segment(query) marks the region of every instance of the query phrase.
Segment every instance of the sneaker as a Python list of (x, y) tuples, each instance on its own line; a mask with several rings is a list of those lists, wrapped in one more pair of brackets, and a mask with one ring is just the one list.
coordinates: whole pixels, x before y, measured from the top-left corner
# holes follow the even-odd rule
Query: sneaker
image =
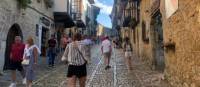
[(26, 79), (25, 77), (22, 81), (22, 84), (26, 84)]
[(11, 83), (9, 87), (16, 87), (16, 83)]

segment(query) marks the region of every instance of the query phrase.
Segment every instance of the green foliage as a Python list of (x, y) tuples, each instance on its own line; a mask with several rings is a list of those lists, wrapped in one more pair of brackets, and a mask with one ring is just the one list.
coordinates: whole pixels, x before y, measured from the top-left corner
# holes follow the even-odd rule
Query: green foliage
[(20, 8), (25, 9), (27, 8), (28, 4), (32, 3), (31, 2), (31, 0), (17, 0), (19, 4)]

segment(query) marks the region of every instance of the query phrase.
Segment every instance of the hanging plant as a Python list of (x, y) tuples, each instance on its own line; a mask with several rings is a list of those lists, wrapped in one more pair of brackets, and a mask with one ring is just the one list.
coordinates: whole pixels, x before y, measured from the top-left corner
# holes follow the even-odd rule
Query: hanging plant
[(17, 0), (19, 4), (20, 8), (25, 9), (27, 8), (28, 4), (32, 3), (31, 2), (31, 0)]

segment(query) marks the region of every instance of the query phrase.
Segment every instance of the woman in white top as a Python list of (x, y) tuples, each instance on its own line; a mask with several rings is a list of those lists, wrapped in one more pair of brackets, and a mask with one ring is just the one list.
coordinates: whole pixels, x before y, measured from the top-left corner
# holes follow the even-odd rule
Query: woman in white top
[(68, 86), (66, 87), (76, 87), (76, 79), (78, 78), (80, 86), (81, 87), (85, 87), (85, 85), (87, 74), (86, 64), (87, 62), (85, 58), (84, 57), (83, 53), (84, 51), (83, 52), (84, 47), (84, 43), (80, 41), (81, 39), (81, 34), (75, 34), (73, 37), (73, 41), (67, 45), (67, 46), (63, 55), (62, 60), (62, 61), (66, 60), (69, 66), (68, 67), (67, 77), (68, 79)]
[(132, 60), (131, 62), (132, 54), (132, 49), (133, 51), (132, 46), (130, 42), (128, 37), (125, 38), (124, 47), (123, 45), (125, 54), (125, 59), (127, 66), (129, 70), (132, 69)]

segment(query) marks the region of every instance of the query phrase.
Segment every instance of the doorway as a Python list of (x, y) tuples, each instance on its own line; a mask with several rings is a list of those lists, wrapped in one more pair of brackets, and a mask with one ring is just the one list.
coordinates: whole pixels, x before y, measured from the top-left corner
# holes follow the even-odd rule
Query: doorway
[(152, 36), (153, 40), (152, 38), (153, 42), (152, 40), (153, 44), (153, 53), (154, 51), (153, 55), (154, 53), (153, 59), (154, 57), (153, 64), (154, 65), (156, 70), (163, 71), (164, 71), (165, 67), (164, 51), (163, 42), (163, 35), (162, 20), (162, 16), (160, 12), (161, 11), (159, 11), (155, 13), (152, 18), (151, 23), (151, 27), (153, 31), (153, 38)]
[(48, 45), (49, 33), (49, 29), (48, 28), (42, 27), (42, 31), (41, 40), (41, 56), (46, 56), (47, 52)]
[(6, 42), (5, 57), (4, 70), (5, 70), (9, 69), (10, 61), (10, 57), (9, 54), (10, 56), (11, 47), (14, 42), (15, 36), (21, 36), (22, 40), (23, 39), (23, 35), (19, 25), (17, 24), (13, 24), (9, 30), (7, 36)]

